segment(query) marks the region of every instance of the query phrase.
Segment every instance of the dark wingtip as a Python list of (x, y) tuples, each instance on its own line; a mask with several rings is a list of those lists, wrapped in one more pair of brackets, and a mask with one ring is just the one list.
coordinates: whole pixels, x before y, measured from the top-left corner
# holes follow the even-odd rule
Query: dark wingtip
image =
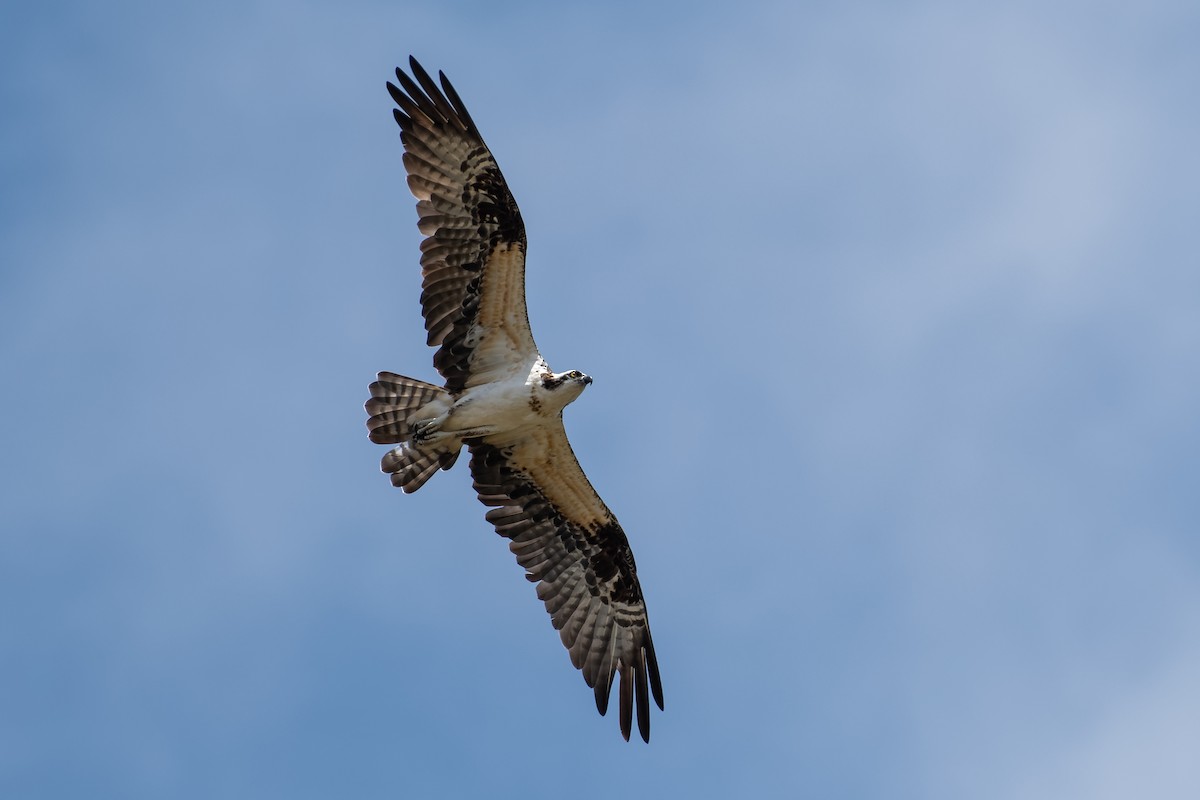
[(625, 740), (629, 740), (632, 728), (634, 683), (634, 673), (632, 667), (622, 664), (620, 669), (619, 702), (621, 732)]
[[(401, 103), (404, 96), (402, 90), (395, 84), (390, 81), (386, 82), (386, 87), (391, 97), (398, 105)], [(398, 68), (397, 71), (399, 73)]]
[(650, 710), (645, 667), (644, 663), (635, 665), (635, 685), (636, 713), (639, 732), (643, 740), (647, 743), (649, 742), (650, 719)]
[(656, 703), (660, 710), (664, 710), (663, 692), (659, 670), (655, 653), (649, 630), (647, 627), (646, 633), (645, 658), (649, 674), (649, 681), (651, 690)]
[(443, 72), (439, 71), (439, 76), (440, 82), (443, 92), (458, 115), (473, 134), (479, 135), (478, 129), (466, 107), (452, 84)]
[(608, 680), (603, 682), (598, 682), (594, 688), (595, 699), (598, 712), (602, 716), (606, 715), (608, 708), (611, 685), (611, 675)]
[(428, 94), (428, 87), (432, 86), (436, 87), (428, 73), (414, 57), (410, 56), (410, 67), (414, 78), (425, 88)]

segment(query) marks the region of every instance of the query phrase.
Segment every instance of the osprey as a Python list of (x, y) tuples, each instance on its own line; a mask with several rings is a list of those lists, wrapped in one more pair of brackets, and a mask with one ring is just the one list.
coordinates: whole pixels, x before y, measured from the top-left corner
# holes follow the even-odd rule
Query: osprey
[(381, 468), (406, 494), (421, 488), (438, 469), (449, 470), (466, 445), (475, 490), (498, 534), (504, 537), (544, 603), (574, 665), (594, 692), (598, 712), (605, 715), (614, 679), (619, 682), (620, 729), (628, 741), (635, 705), (639, 732), (649, 742), (649, 697), (663, 709), (661, 681), (633, 556), (621, 526), (589, 482), (569, 445), (561, 413), (593, 380), (579, 371), (553, 372), (538, 351), (529, 327), (524, 290), (526, 235), (520, 212), (494, 159), (459, 96), (442, 72), (439, 86), (414, 58), (409, 59), (413, 78), (397, 68), (398, 85), (387, 83), (401, 133), (408, 186), (417, 199), (423, 280), (421, 299), (428, 344), (437, 348), (433, 364), (446, 381), (441, 387), (389, 372), (379, 372), (366, 405), (370, 440), (396, 446), (382, 457)]

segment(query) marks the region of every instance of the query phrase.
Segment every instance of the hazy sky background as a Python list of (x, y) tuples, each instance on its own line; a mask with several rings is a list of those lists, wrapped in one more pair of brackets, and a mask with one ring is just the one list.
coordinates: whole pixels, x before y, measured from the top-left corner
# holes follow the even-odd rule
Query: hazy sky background
[[(0, 796), (49, 798), (780, 797), (1012, 800), (1200, 796), (1200, 157), (1200, 10), (1194, 2), (836, 3), (161, 3), (5, 3), (0, 29)], [(418, 234), (384, 82), (409, 53), (451, 76), (508, 176), (529, 228), (529, 316), (553, 367), (588, 371), (597, 381), (565, 415), (576, 453), (634, 543), (662, 668), (667, 711), (654, 714), (652, 744), (622, 742), (615, 718), (601, 719), (520, 568), (484, 519), (463, 464), (409, 497), (390, 487), (364, 426), (367, 385), (379, 369), (435, 377), (419, 316)]]

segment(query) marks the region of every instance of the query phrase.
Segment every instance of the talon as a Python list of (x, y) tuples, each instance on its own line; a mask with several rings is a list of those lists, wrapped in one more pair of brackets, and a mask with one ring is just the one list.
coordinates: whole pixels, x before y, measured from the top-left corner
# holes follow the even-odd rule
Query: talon
[(440, 425), (436, 425), (436, 420), (423, 420), (413, 423), (412, 428), (412, 442), (419, 443), (427, 440), (440, 430)]

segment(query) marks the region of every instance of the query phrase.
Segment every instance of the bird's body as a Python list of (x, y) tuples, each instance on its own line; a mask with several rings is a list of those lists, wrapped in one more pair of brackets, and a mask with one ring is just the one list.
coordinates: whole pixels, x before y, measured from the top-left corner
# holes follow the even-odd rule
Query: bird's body
[[(421, 407), (410, 420), (421, 444), (432, 446), (454, 441), (460, 448), (466, 440), (475, 440), (492, 445), (503, 446), (518, 441), (532, 430), (551, 424), (560, 415), (567, 404), (577, 398), (591, 379), (579, 373), (556, 376), (548, 368), (543, 360), (538, 359), (527, 370), (521, 370), (489, 383), (469, 387), (455, 395), (443, 394)], [(546, 381), (559, 378), (561, 382), (547, 386)]]
[(389, 83), (404, 146), (409, 187), (418, 198), (419, 229), (427, 237), (422, 244), (423, 306), (429, 344), (439, 348), (433, 362), (446, 381), (443, 387), (388, 372), (379, 373), (366, 406), (371, 440), (396, 446), (383, 456), (381, 467), (404, 492), (415, 492), (439, 470), (452, 468), (466, 445), (477, 496), (490, 510), (486, 515), (525, 569), (572, 659), (594, 691), (598, 709), (605, 714), (612, 683), (619, 682), (620, 725), (628, 740), (635, 709), (640, 734), (649, 741), (649, 697), (663, 707), (661, 683), (636, 567), (623, 530), (583, 473), (567, 440), (561, 413), (593, 380), (577, 370), (555, 374), (538, 352), (529, 328), (524, 291), (526, 238), (523, 221), (498, 167), (456, 92), (442, 74), (440, 86), (411, 58), (412, 78), (397, 69), (398, 87)]

